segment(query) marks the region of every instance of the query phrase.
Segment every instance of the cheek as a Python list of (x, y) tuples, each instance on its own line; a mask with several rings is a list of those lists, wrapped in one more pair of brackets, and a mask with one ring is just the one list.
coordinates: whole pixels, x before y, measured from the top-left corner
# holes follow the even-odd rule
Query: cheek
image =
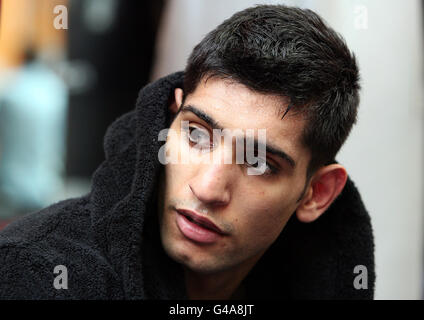
[(187, 164), (189, 159), (188, 157), (190, 150), (187, 140), (186, 134), (181, 130), (180, 126), (175, 123), (173, 123), (168, 132), (165, 145), (164, 147), (165, 153), (164, 161), (168, 164)]
[(271, 242), (276, 239), (287, 222), (292, 213), (288, 204), (290, 200), (285, 198), (281, 195), (272, 195), (264, 189), (251, 194), (246, 191), (242, 199), (238, 201), (239, 205), (235, 212), (241, 213), (238, 217), (234, 219), (234, 224), (236, 229), (240, 230), (240, 236), (245, 239), (250, 238), (249, 241), (266, 242)]
[(189, 190), (187, 182), (191, 174), (192, 169), (187, 167), (186, 165), (180, 164), (167, 164), (165, 169), (166, 175), (166, 181), (165, 192), (167, 196), (167, 199), (184, 199), (188, 197)]
[(186, 151), (184, 146), (181, 142), (179, 135), (174, 131), (174, 133), (168, 137), (166, 152), (168, 158), (168, 162), (165, 166), (166, 176), (166, 185), (167, 189), (176, 187), (181, 186), (184, 181), (190, 174), (191, 169), (192, 171), (192, 166), (183, 163), (182, 158), (182, 152)]

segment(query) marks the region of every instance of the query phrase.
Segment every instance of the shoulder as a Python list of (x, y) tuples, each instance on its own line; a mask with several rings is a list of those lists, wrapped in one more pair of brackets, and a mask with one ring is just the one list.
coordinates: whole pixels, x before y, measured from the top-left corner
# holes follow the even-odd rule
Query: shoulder
[(34, 249), (32, 245), (24, 242), (6, 241), (2, 239), (0, 247), (0, 272), (1, 276), (0, 295), (0, 299), (37, 299), (41, 298), (48, 299), (54, 298), (54, 292), (46, 290), (47, 283), (52, 284), (50, 269), (48, 259)]
[[(60, 202), (45, 209), (25, 216), (7, 226), (0, 234), (0, 299), (63, 299), (86, 298), (101, 298), (106, 289), (106, 278), (111, 279), (116, 278), (112, 269), (94, 242), (92, 234), (89, 202), (87, 198), (78, 198)], [(68, 282), (66, 288), (55, 285), (57, 279)]]
[(90, 214), (88, 206), (88, 198), (82, 197), (59, 202), (39, 211), (28, 214), (9, 224), (5, 229), (0, 232), (0, 248), (7, 243), (34, 243), (43, 244), (44, 247), (49, 244), (54, 244), (53, 242), (59, 235), (62, 239), (67, 238), (80, 238), (84, 237), (83, 233), (90, 227)]

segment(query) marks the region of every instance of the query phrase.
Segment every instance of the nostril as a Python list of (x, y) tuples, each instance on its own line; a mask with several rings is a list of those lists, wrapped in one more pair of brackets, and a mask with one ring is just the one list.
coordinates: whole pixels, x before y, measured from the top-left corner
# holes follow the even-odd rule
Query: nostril
[(203, 203), (207, 203), (209, 205), (219, 206), (226, 205), (229, 203), (230, 196), (227, 190), (223, 190), (222, 188), (205, 188), (201, 189), (196, 192), (193, 187), (189, 184), (188, 184), (191, 191), (196, 198)]

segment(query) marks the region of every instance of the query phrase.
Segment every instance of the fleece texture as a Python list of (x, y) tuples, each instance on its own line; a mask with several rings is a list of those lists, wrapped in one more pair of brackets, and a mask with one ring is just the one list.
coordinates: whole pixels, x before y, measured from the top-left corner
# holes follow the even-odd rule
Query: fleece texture
[[(163, 166), (158, 159), (158, 152), (163, 142), (158, 140), (159, 130), (170, 127), (171, 118), (168, 108), (174, 89), (182, 86), (184, 72), (177, 72), (147, 85), (140, 91), (135, 109), (119, 118), (109, 127), (104, 140), (105, 160), (93, 175), (91, 192), (79, 198), (65, 200), (40, 211), (25, 216), (9, 225), (0, 232), (0, 299), (186, 299), (182, 268), (165, 254), (160, 242), (156, 208), (158, 178)], [(343, 191), (326, 212), (316, 221), (308, 224), (300, 223), (293, 215), (279, 237), (263, 256), (245, 279), (244, 284), (248, 298), (269, 299), (372, 299), (374, 294), (375, 273), (374, 268), (374, 240), (370, 218), (355, 185), (349, 178)], [(355, 289), (354, 282), (356, 275), (354, 269), (358, 264), (367, 267), (368, 289)], [(66, 266), (68, 278), (67, 289), (55, 289), (54, 278), (64, 273), (54, 273), (54, 268), (59, 265)]]

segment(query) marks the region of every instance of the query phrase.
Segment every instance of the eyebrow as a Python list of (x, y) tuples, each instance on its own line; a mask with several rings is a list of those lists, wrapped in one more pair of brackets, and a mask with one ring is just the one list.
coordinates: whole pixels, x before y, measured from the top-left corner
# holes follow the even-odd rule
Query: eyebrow
[[(196, 107), (192, 105), (185, 105), (180, 108), (181, 113), (185, 113), (190, 112), (194, 114), (205, 122), (213, 129), (225, 130), (226, 129), (222, 127), (219, 122), (214, 119), (209, 115), (203, 111)], [(285, 152), (275, 147), (271, 146), (266, 143), (265, 146), (266, 152), (274, 155), (281, 158), (285, 161), (295, 170), (296, 163), (291, 156), (290, 156)], [(258, 139), (254, 139), (254, 144), (256, 148), (259, 145), (263, 146), (264, 145), (257, 140)]]

